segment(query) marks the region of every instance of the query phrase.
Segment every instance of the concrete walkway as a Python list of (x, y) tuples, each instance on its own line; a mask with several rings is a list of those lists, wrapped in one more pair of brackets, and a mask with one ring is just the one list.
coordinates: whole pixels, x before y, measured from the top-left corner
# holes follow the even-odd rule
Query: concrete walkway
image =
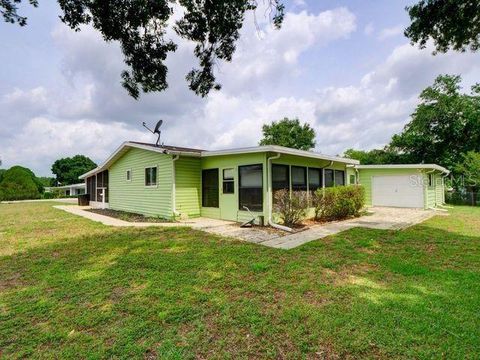
[(55, 208), (110, 226), (123, 227), (145, 227), (152, 226), (165, 227), (186, 226), (223, 236), (227, 236), (270, 247), (282, 249), (291, 249), (311, 241), (319, 239), (356, 227), (360, 227), (389, 230), (400, 230), (424, 221), (440, 213), (430, 210), (395, 208), (370, 208), (370, 214), (362, 217), (338, 222), (314, 225), (305, 230), (294, 233), (279, 231), (266, 227), (240, 228), (239, 224), (234, 222), (207, 218), (197, 218), (176, 222), (154, 223), (129, 222), (87, 211), (88, 207), (55, 205)]
[(378, 207), (370, 209), (371, 214), (358, 218), (337, 222), (315, 225), (304, 231), (291, 234), (262, 242), (259, 244), (272, 247), (286, 249), (291, 249), (311, 241), (319, 239), (356, 227), (361, 227), (386, 230), (400, 230), (409, 227), (426, 220), (437, 214), (436, 211), (428, 210), (397, 208), (382, 208)]

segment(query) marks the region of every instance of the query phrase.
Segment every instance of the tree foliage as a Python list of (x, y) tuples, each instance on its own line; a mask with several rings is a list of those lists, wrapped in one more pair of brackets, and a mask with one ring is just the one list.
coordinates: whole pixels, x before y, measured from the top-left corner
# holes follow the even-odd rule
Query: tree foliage
[(458, 164), (455, 169), (457, 173), (462, 174), (464, 177), (466, 187), (475, 192), (480, 190), (480, 153), (478, 152), (470, 151), (463, 155), (462, 162)]
[(14, 200), (35, 199), (39, 198), (41, 193), (43, 192), (43, 188), (41, 184), (35, 176), (35, 174), (29, 169), (19, 166), (14, 166), (4, 172), (0, 184), (0, 200)]
[[(79, 31), (82, 25), (90, 24), (103, 35), (104, 41), (119, 41), (128, 69), (122, 72), (122, 84), (131, 96), (137, 99), (141, 91), (146, 92), (164, 91), (168, 86), (166, 59), (168, 54), (178, 49), (176, 43), (165, 35), (169, 25), (180, 37), (195, 42), (194, 55), (199, 59), (199, 67), (191, 70), (186, 76), (190, 89), (199, 95), (205, 96), (213, 89), (220, 89), (220, 85), (215, 81), (214, 68), (218, 60), (231, 61), (244, 19), (246, 11), (255, 11), (258, 7), (257, 0), (83, 0), (57, 0), (62, 11), (61, 20), (74, 30)], [(17, 23), (22, 26), (26, 25), (27, 19), (18, 14), (18, 6), (23, 0), (0, 0), (0, 12), (8, 23)], [(268, 0), (273, 25), (278, 29), (281, 25), (284, 14), (284, 6), (280, 0)], [(182, 15), (174, 23), (170, 21), (174, 11)], [(37, 6), (37, 0), (29, 0), (30, 5)]]
[(56, 175), (56, 181), (57, 185), (67, 185), (74, 184), (79, 182), (79, 176), (93, 169), (98, 166), (91, 159), (83, 155), (76, 155), (72, 157), (63, 158), (55, 161), (51, 169), (52, 173)]
[(437, 163), (453, 170), (456, 165), (462, 161), (462, 156), (469, 151), (480, 151), (480, 85), (474, 85), (470, 94), (460, 93), (460, 86), (461, 80), (460, 76), (442, 75), (437, 77), (433, 85), (423, 90), (420, 96), (421, 101), (412, 115), (412, 119), (405, 127), (402, 133), (393, 136), (390, 147), (393, 151), (407, 155), (410, 161), (416, 163)]
[(362, 165), (381, 164), (393, 164), (408, 163), (409, 161), (408, 156), (396, 152), (392, 150), (387, 146), (383, 149), (363, 150), (348, 149), (344, 152), (343, 156), (351, 159), (359, 160)]
[(270, 124), (266, 124), (262, 126), (263, 137), (259, 144), (262, 145), (278, 145), (303, 150), (309, 150), (315, 147), (315, 137), (316, 135), (314, 129), (307, 123), (301, 125), (299, 119), (291, 119), (285, 118), (277, 122), (274, 121)]
[(429, 39), (433, 39), (437, 51), (441, 52), (445, 52), (451, 49), (459, 51), (464, 51), (468, 48), (473, 51), (477, 51), (480, 46), (480, 2), (477, 0), (421, 0), (416, 4), (406, 8), (411, 20), (411, 24), (405, 31), (405, 35), (414, 43), (418, 43), (422, 48), (425, 47)]
[(38, 181), (42, 184), (43, 187), (48, 187), (55, 186), (55, 178), (51, 177), (37, 177)]

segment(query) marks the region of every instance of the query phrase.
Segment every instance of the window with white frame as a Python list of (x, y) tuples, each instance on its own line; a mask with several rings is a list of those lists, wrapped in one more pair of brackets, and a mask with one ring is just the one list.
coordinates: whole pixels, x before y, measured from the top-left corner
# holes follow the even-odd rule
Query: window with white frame
[(131, 170), (129, 169), (127, 170), (126, 171), (126, 181), (131, 181)]
[(147, 167), (149, 168), (145, 168), (145, 186), (156, 186), (157, 184), (157, 167)]

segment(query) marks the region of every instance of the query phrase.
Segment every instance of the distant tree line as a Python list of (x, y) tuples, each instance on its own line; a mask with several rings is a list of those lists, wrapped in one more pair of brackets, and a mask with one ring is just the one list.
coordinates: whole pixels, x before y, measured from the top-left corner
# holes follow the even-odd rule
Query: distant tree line
[(56, 177), (38, 177), (28, 168), (20, 166), (14, 166), (8, 169), (0, 169), (0, 200), (5, 201), (17, 200), (36, 199), (44, 197), (44, 193), (45, 187), (74, 184), (79, 182), (78, 177), (82, 174), (91, 170), (97, 166), (91, 159), (83, 155), (76, 155), (70, 158), (63, 158), (55, 161), (52, 167), (52, 172)]

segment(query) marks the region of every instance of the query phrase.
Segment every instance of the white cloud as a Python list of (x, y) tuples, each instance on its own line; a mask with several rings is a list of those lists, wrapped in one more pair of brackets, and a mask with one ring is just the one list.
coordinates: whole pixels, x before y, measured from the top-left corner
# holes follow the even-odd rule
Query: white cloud
[(382, 29), (379, 34), (378, 37), (379, 40), (384, 40), (393, 37), (403, 34), (404, 28), (402, 25), (398, 25), (393, 27)]
[(35, 117), (28, 121), (20, 131), (5, 142), (2, 152), (2, 158), (5, 168), (17, 164), (26, 164), (34, 169), (37, 174), (45, 174), (45, 166), (52, 163), (61, 156), (72, 156), (78, 154), (84, 154), (99, 162), (103, 161), (125, 139), (129, 139), (141, 141), (152, 141), (151, 137), (143, 131), (134, 129), (122, 123), (114, 122), (106, 124), (85, 120), (54, 121), (44, 117)]
[(296, 117), (311, 124), (317, 132), (317, 150), (331, 154), (341, 154), (347, 147), (368, 148), (383, 146), (394, 133), (401, 130), (416, 105), (419, 92), (431, 83), (439, 73), (462, 73), (467, 82), (474, 80), (480, 71), (479, 54), (443, 54), (433, 57), (429, 48), (422, 51), (407, 44), (395, 47), (382, 63), (359, 75), (357, 81), (345, 81), (342, 85), (319, 87), (316, 78), (306, 79), (302, 95), (291, 89), (291, 79), (303, 71), (303, 56), (318, 56), (316, 50), (336, 42), (341, 43), (352, 34), (356, 27), (355, 15), (344, 7), (314, 14), (306, 11), (287, 13), (282, 31), (273, 30), (267, 19), (259, 19), (260, 33), (256, 32), (253, 19), (247, 19), (232, 63), (220, 65), (219, 81), (225, 86), (221, 92), (215, 92), (205, 99), (197, 97), (188, 89), (184, 77), (195, 63), (189, 42), (182, 41), (174, 58), (168, 60), (170, 88), (164, 93), (143, 95), (139, 102), (130, 98), (120, 84), (120, 72), (124, 67), (117, 43), (106, 44), (96, 32), (87, 28), (76, 34), (61, 24), (53, 30), (52, 37), (63, 56), (62, 69), (64, 76), (52, 88), (44, 85), (13, 89), (0, 95), (0, 112), (3, 116), (0, 131), (0, 151), (6, 167), (18, 163), (31, 167), (39, 174), (47, 174), (53, 161), (60, 157), (83, 153), (100, 162), (124, 140), (154, 141), (141, 126), (142, 121), (152, 124), (160, 118), (166, 120), (162, 136), (164, 143), (211, 149), (252, 146), (260, 141), (262, 124), (286, 117)]
[(371, 22), (367, 24), (364, 29), (364, 34), (368, 36), (371, 36), (369, 35), (373, 34), (374, 30), (375, 30), (374, 26), (372, 22)]
[[(263, 18), (257, 19), (258, 29), (254, 27), (255, 21), (252, 14), (247, 17), (244, 28), (231, 64), (222, 64), (219, 79), (226, 91), (237, 93), (250, 90), (253, 81), (261, 87), (263, 83), (268, 83), (269, 86), (280, 81), (283, 74), (290, 74), (301, 69), (297, 67), (300, 56), (314, 46), (324, 46), (334, 41), (347, 38), (356, 28), (356, 22), (355, 15), (346, 8), (342, 7), (325, 11), (315, 15), (304, 10), (298, 13), (287, 13), (280, 30), (274, 29), (268, 19)], [(261, 13), (261, 9), (256, 12)]]

